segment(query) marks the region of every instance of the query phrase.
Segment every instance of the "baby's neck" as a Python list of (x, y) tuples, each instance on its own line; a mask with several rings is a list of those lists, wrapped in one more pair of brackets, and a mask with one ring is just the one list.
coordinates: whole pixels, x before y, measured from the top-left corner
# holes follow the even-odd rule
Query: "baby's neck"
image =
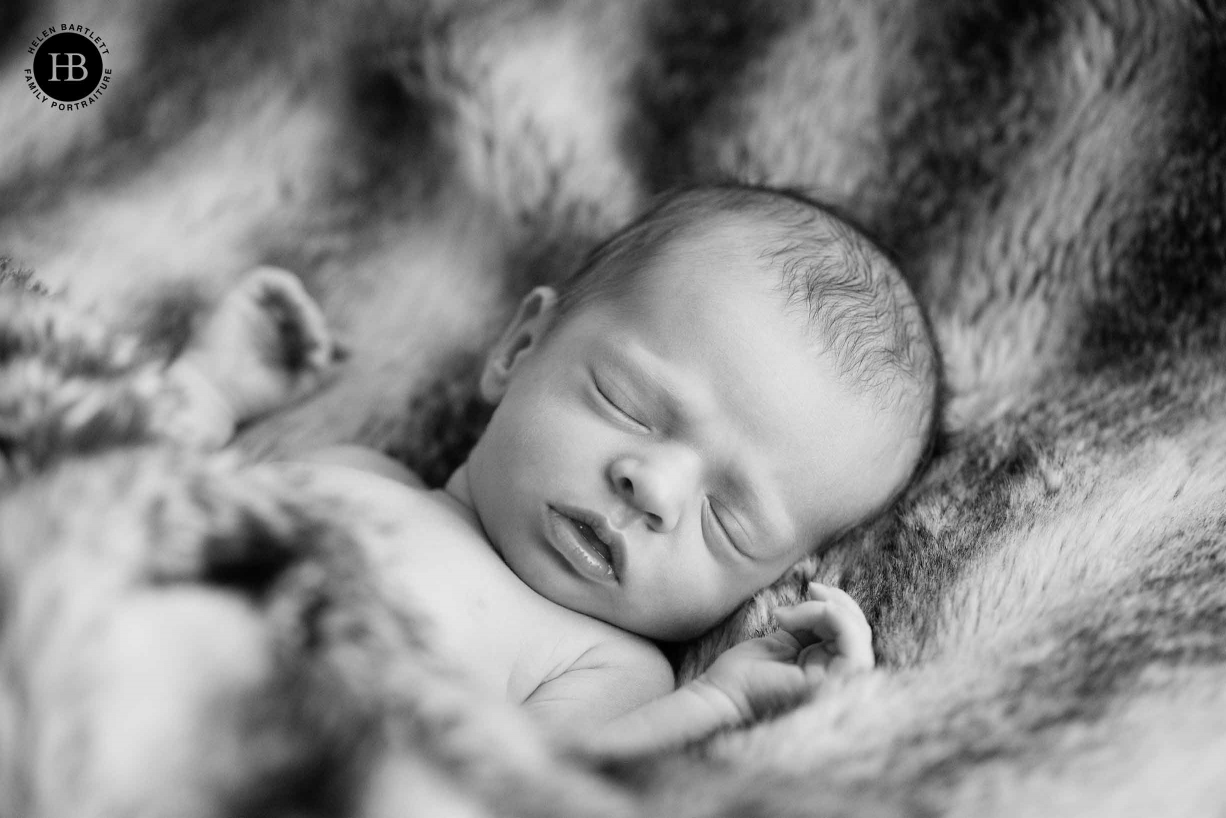
[(484, 538), (494, 551), (498, 551), (483, 525), (473, 503), (468, 479), (467, 462), (453, 472), (444, 486), (443, 493), (459, 507), (459, 511), (469, 518), (474, 525), (480, 530)]
[(475, 514), (475, 512), (468, 481), (467, 462), (455, 470), (444, 485), (444, 492), (462, 505), (469, 511)]

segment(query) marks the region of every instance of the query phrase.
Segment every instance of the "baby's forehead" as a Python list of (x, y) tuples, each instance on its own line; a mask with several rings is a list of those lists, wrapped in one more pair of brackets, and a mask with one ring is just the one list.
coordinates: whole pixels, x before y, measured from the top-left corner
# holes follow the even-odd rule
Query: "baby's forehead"
[(662, 288), (684, 294), (683, 285), (702, 287), (719, 279), (730, 280), (741, 278), (747, 282), (764, 282), (769, 271), (770, 246), (761, 229), (755, 229), (754, 223), (739, 214), (728, 214), (687, 224), (680, 228), (643, 260), (636, 270), (630, 271), (640, 289)]
[(743, 271), (747, 278), (758, 278), (769, 274), (771, 283), (784, 284), (790, 280), (806, 278), (801, 271), (789, 269), (789, 261), (806, 258), (829, 268), (836, 268), (853, 262), (857, 244), (855, 230), (819, 212), (802, 225), (756, 212), (722, 212), (708, 215), (677, 227), (645, 261), (638, 273), (648, 276), (670, 276), (678, 267), (707, 266), (733, 267)]
[(799, 239), (805, 232), (794, 228), (782, 220), (772, 219), (762, 214), (747, 212), (720, 212), (695, 218), (689, 223), (679, 227), (662, 250), (676, 254), (703, 253), (712, 251), (724, 253), (733, 251), (751, 258), (759, 258), (770, 252), (772, 246), (792, 235)]
[[(797, 292), (795, 279), (805, 280), (805, 275), (796, 275), (781, 254), (794, 247), (785, 232), (762, 226), (761, 222), (739, 215), (695, 225), (684, 233), (677, 235), (630, 274), (628, 285), (622, 291), (632, 302), (649, 300), (683, 306), (716, 301), (735, 304), (762, 298), (775, 302), (778, 310), (769, 311), (763, 320), (787, 320), (804, 331), (806, 346), (815, 342), (817, 327), (810, 322), (804, 288)], [(702, 321), (720, 321), (719, 314), (696, 315)]]
[[(861, 256), (857, 230), (829, 216), (817, 223), (809, 222), (803, 230), (790, 223), (756, 214), (737, 212), (697, 220), (672, 236), (666, 247), (637, 272), (642, 277), (633, 289), (641, 298), (682, 305), (708, 303), (713, 299), (736, 305), (765, 294), (779, 309), (760, 311), (745, 340), (751, 344), (755, 328), (767, 330), (779, 320), (798, 330), (792, 348), (801, 349), (814, 367), (833, 370), (832, 378), (854, 398), (900, 422), (925, 416), (923, 399), (903, 399), (896, 388), (884, 390), (880, 401), (858, 375), (840, 363), (836, 349), (854, 345), (857, 339), (885, 332), (897, 322), (892, 316), (876, 314), (872, 322), (860, 315), (849, 316), (853, 306), (860, 306), (858, 298), (835, 298), (828, 290), (837, 290), (852, 267), (860, 277), (874, 262)], [(722, 321), (719, 313), (695, 313), (701, 323)], [(814, 278), (835, 283), (826, 289), (815, 284)]]

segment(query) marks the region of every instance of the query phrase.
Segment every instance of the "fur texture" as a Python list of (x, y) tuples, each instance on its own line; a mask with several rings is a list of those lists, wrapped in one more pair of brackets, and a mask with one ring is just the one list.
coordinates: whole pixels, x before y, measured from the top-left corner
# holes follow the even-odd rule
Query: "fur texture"
[[(0, 785), (5, 816), (166, 814), (205, 815), (1218, 815), (1226, 805), (1226, 593), (1220, 581), (1226, 564), (1226, 220), (1226, 12), (1196, 0), (712, 2), (483, 2), (287, 4), (134, 0), (107, 5), (19, 3), (1, 13), (4, 76), (20, 77), (26, 40), (52, 21), (86, 24), (107, 38), (116, 79), (97, 105), (76, 113), (42, 109), (21, 83), (0, 85), (0, 247), (60, 296), (6, 295), (0, 348), (6, 473), (0, 510)], [(473, 397), (475, 361), (519, 291), (558, 278), (651, 193), (677, 181), (728, 178), (801, 186), (848, 209), (893, 247), (933, 317), (949, 371), (948, 427), (932, 469), (893, 513), (804, 564), (707, 639), (680, 652), (683, 677), (698, 672), (724, 644), (770, 627), (770, 608), (816, 573), (859, 598), (875, 629), (880, 672), (824, 690), (803, 708), (683, 754), (610, 768), (556, 756), (504, 707), (475, 698), (432, 660), (415, 612), (382, 596), (338, 521), (317, 512), (308, 486), (269, 484), (255, 471), (149, 443), (139, 408), (159, 360), (181, 345), (195, 315), (248, 267), (268, 262), (298, 270), (353, 354), (323, 394), (248, 430), (241, 443), (247, 459), (345, 440), (380, 446), (441, 481), (485, 420)]]

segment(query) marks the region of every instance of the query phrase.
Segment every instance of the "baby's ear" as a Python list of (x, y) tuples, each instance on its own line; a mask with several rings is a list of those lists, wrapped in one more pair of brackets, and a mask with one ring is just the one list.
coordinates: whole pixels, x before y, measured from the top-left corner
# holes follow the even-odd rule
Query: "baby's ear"
[(497, 403), (504, 396), (516, 368), (530, 352), (535, 351), (551, 326), (556, 315), (557, 293), (552, 287), (541, 286), (533, 289), (521, 302), (514, 316), (489, 354), (479, 384), (482, 397), (490, 403)]

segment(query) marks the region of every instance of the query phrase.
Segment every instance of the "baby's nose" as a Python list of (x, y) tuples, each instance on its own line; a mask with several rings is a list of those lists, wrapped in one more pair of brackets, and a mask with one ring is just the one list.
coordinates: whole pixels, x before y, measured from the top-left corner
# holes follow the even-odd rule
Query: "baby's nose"
[(658, 532), (672, 531), (679, 523), (688, 498), (693, 495), (696, 483), (697, 468), (683, 452), (669, 455), (663, 454), (651, 457), (624, 457), (616, 459), (610, 464), (609, 477), (614, 490), (628, 505), (644, 514), (650, 528)]

